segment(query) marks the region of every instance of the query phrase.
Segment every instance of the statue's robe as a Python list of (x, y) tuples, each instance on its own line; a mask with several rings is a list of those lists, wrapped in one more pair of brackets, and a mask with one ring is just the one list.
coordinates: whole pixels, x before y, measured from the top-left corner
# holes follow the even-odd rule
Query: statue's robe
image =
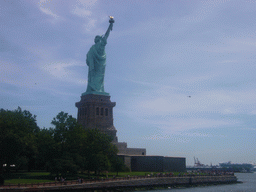
[(86, 62), (89, 68), (88, 77), (88, 83), (86, 93), (93, 93), (100, 92), (104, 93), (104, 79), (106, 63), (106, 58), (105, 47), (107, 43), (105, 38), (102, 38), (102, 39), (91, 47), (87, 54), (87, 57)]

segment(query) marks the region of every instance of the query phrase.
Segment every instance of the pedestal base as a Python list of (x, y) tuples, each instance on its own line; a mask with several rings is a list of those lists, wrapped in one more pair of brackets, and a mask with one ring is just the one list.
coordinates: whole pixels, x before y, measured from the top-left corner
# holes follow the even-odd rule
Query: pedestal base
[(109, 95), (87, 94), (82, 94), (81, 99), (81, 101), (76, 103), (76, 107), (78, 108), (78, 112), (77, 119), (78, 123), (82, 125), (84, 129), (97, 129), (106, 134), (110, 136), (113, 140), (113, 142), (118, 142), (116, 135), (117, 130), (116, 129), (113, 124), (113, 108), (116, 104), (115, 102), (111, 102), (110, 100), (110, 96)]

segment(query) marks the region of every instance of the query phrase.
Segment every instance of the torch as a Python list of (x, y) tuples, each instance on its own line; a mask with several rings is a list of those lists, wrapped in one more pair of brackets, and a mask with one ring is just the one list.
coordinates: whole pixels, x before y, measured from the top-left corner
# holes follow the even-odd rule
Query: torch
[(114, 17), (113, 16), (109, 16), (110, 20), (109, 19), (109, 23), (114, 23), (115, 21), (114, 22)]

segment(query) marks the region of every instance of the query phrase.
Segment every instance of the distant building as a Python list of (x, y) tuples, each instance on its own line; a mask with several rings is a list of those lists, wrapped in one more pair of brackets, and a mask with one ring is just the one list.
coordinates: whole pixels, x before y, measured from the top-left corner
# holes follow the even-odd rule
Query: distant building
[(235, 172), (252, 172), (254, 168), (255, 167), (251, 164), (246, 163), (240, 164), (234, 164), (230, 162), (226, 162), (228, 163), (219, 163), (220, 167), (223, 169)]

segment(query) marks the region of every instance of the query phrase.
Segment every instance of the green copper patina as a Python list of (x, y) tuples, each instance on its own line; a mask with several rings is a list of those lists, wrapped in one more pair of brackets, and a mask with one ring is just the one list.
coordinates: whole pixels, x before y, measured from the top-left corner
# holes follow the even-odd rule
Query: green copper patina
[(95, 44), (91, 47), (87, 54), (87, 57), (86, 62), (89, 68), (88, 73), (88, 83), (86, 92), (81, 95), (85, 95), (89, 94), (106, 95), (110, 95), (104, 91), (104, 79), (106, 63), (106, 58), (105, 47), (107, 43), (107, 39), (113, 27), (114, 20), (112, 16), (110, 16), (109, 24), (110, 22), (110, 24), (104, 36), (99, 36), (97, 35), (94, 40)]

